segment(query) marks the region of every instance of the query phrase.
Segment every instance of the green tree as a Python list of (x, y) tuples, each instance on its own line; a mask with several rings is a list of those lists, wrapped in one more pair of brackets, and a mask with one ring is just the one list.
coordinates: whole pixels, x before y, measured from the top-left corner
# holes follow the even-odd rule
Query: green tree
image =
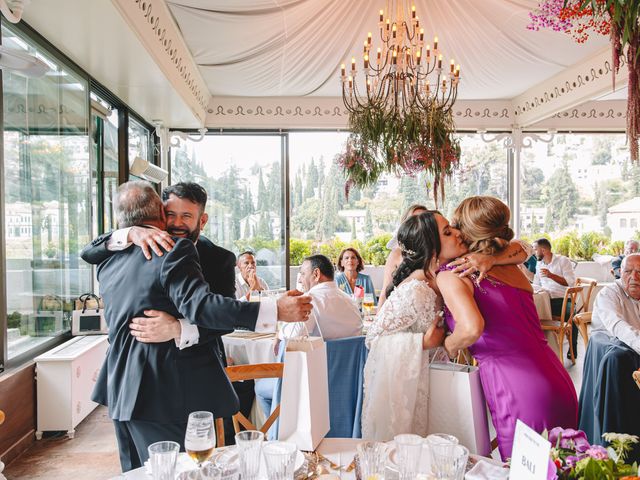
[(544, 202), (547, 206), (547, 218), (545, 222), (545, 230), (550, 231), (558, 228), (562, 229), (565, 228), (577, 213), (577, 207), (578, 191), (576, 186), (572, 179), (565, 160), (560, 168), (556, 169), (546, 183), (543, 189), (543, 198)]
[(257, 232), (257, 236), (265, 239), (272, 240), (273, 236), (271, 225), (270, 217), (268, 212), (262, 212), (259, 219)]
[(367, 238), (371, 238), (373, 235), (373, 223), (371, 211), (369, 207), (369, 205), (367, 205), (366, 209), (365, 218), (364, 233)]
[(314, 161), (313, 156), (307, 168), (306, 177), (306, 183), (303, 196), (304, 196), (304, 199), (313, 198), (315, 195), (316, 188), (318, 187), (318, 171)]
[(258, 188), (257, 199), (257, 211), (261, 212), (268, 211), (270, 204), (269, 199), (269, 195), (267, 192), (264, 180), (263, 175), (262, 169), (260, 169), (259, 174)]

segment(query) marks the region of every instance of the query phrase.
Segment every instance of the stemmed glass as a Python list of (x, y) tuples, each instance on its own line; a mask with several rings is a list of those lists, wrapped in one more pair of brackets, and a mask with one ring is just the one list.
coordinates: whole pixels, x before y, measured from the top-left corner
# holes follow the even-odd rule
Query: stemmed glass
[(189, 415), (185, 438), (185, 449), (187, 453), (197, 464), (200, 469), (203, 463), (210, 458), (215, 447), (215, 431), (212, 412), (204, 411), (193, 412)]

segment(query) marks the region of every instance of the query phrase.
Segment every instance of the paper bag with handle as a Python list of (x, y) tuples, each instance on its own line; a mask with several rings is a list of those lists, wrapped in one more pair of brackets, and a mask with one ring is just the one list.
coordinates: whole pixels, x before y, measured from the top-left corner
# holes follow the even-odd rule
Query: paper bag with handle
[(278, 431), (278, 440), (295, 443), (299, 449), (311, 451), (315, 449), (328, 432), (330, 428), (326, 345), (322, 337), (311, 337), (305, 335), (288, 340), (284, 357), (284, 370), (281, 393), (281, 410)]

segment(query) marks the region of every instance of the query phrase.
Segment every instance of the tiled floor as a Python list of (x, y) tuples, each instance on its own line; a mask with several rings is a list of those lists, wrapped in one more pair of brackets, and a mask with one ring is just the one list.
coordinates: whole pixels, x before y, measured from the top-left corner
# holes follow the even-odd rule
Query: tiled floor
[(8, 480), (105, 480), (119, 475), (121, 471), (113, 425), (107, 414), (107, 408), (99, 407), (76, 428), (75, 439), (69, 439), (63, 433), (50, 437), (46, 436), (5, 468), (4, 474)]
[[(5, 469), (4, 473), (8, 480), (105, 480), (121, 474), (117, 446), (112, 423), (108, 418), (106, 408), (100, 406), (77, 427), (75, 438), (71, 440), (62, 434), (39, 441), (31, 448)], [(570, 361), (565, 360), (565, 365), (579, 394), (582, 377), (585, 350), (582, 338), (578, 340), (578, 362), (572, 366)], [(568, 345), (565, 344), (565, 353)]]

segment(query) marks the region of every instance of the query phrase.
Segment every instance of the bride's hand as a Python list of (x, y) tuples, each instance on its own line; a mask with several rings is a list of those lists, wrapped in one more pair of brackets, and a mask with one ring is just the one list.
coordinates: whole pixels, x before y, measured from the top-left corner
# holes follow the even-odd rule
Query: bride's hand
[(452, 272), (459, 274), (460, 277), (465, 277), (477, 273), (478, 277), (477, 281), (479, 282), (486, 277), (486, 273), (495, 265), (495, 260), (494, 256), (475, 253), (468, 254), (449, 263), (457, 267)]
[(445, 331), (444, 327), (438, 327), (436, 322), (423, 334), (423, 349), (426, 350), (434, 348), (443, 345), (445, 336)]

